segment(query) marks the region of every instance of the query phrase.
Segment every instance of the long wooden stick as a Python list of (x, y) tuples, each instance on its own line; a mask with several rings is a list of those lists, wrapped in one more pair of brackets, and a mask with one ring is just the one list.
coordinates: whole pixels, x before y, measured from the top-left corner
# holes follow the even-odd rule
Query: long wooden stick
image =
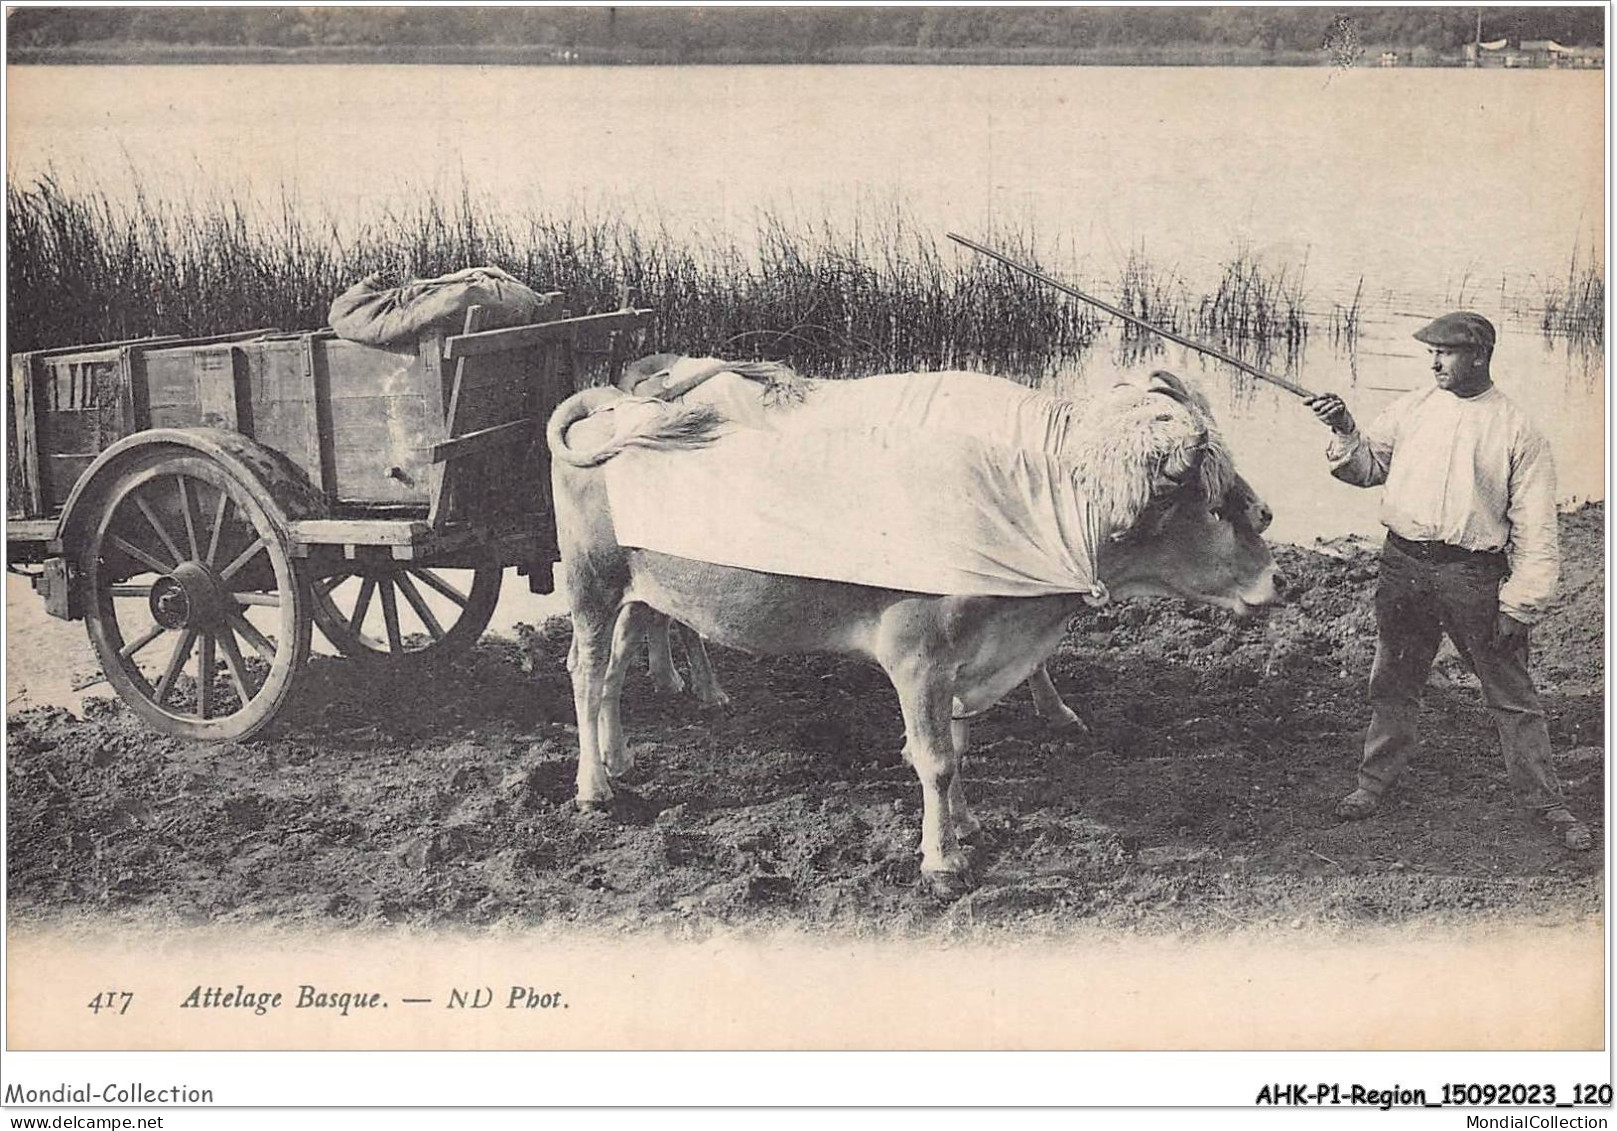
[(1316, 394), (1300, 385), (1262, 370), (1210, 345), (1180, 335), (1132, 315), (1106, 302), (1019, 263), (992, 249), (953, 232), (948, 232), (948, 238), (1067, 294), (1104, 310), (1116, 317), (1196, 351), (1212, 357), (1266, 382), (1274, 384), (1300, 397), (1312, 399)]

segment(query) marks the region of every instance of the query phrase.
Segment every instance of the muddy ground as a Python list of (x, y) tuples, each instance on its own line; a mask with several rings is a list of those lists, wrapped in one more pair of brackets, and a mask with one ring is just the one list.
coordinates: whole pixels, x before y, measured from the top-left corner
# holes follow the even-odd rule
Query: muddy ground
[[(640, 761), (610, 813), (581, 816), (571, 809), (575, 747), (564, 619), (489, 638), (430, 678), (378, 675), (336, 659), (314, 658), (302, 693), (266, 739), (207, 746), (154, 735), (118, 702), (92, 700), (83, 720), (58, 707), (31, 707), (9, 715), (7, 880), (13, 922), (83, 914), (140, 922), (449, 927), (567, 923), (693, 937), (716, 929), (793, 927), (869, 936), (1074, 927), (1218, 931), (1246, 925), (1334, 929), (1379, 922), (1582, 919), (1601, 912), (1602, 853), (1569, 854), (1518, 815), (1474, 680), (1452, 659), (1441, 663), (1424, 714), (1424, 745), (1401, 790), (1378, 817), (1358, 825), (1335, 821), (1330, 807), (1352, 784), (1373, 642), (1374, 549), (1344, 542), (1276, 551), (1294, 586), (1292, 604), (1253, 624), (1172, 601), (1131, 603), (1080, 617), (1051, 667), (1057, 685), (1092, 727), (1086, 736), (1045, 731), (1021, 691), (976, 725), (966, 787), (985, 829), (973, 848), (974, 891), (949, 903), (926, 894), (917, 873), (919, 785), (899, 756), (901, 726), (893, 693), (877, 669), (825, 657), (762, 660), (715, 649), (716, 671), (735, 702), (718, 712), (653, 690), (639, 668), (625, 693), (627, 729)], [(1603, 507), (1563, 518), (1563, 595), (1533, 644), (1560, 774), (1573, 804), (1603, 837)], [(10, 650), (12, 669), (40, 661)]]

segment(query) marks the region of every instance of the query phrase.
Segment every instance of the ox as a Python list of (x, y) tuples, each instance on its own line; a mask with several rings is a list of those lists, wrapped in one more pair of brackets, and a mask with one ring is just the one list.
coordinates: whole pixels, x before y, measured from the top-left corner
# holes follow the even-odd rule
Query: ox
[[(968, 716), (986, 709), (1030, 676), (1057, 647), (1069, 620), (1089, 598), (1081, 593), (1015, 597), (932, 595), (736, 568), (619, 544), (602, 464), (630, 447), (677, 449), (714, 443), (723, 422), (713, 408), (626, 397), (616, 388), (578, 392), (555, 410), (547, 427), (562, 566), (574, 627), (572, 675), (580, 747), (575, 802), (582, 810), (601, 807), (612, 798), (611, 779), (629, 769), (619, 706), (630, 646), (656, 612), (724, 645), (762, 654), (827, 653), (862, 657), (880, 665), (896, 690), (905, 728), (904, 754), (922, 789), (921, 871), (939, 895), (956, 895), (967, 886), (967, 859), (961, 843), (979, 828), (964, 798), (958, 771), (969, 740)], [(1069, 441), (1075, 479), (1101, 533), (1095, 564), (1099, 580), (1112, 597), (1179, 596), (1244, 614), (1277, 601), (1283, 583), (1253, 520), (1264, 508), (1230, 462), (1204, 401), (1170, 375), (1158, 373), (1143, 387), (1123, 386), (1100, 398)]]
[[(774, 426), (773, 413), (809, 396), (822, 382), (800, 377), (785, 364), (763, 361), (735, 361), (708, 357), (700, 358), (667, 352), (647, 355), (626, 364), (614, 385), (630, 395), (711, 405), (725, 411), (731, 423), (768, 429)], [(688, 687), (674, 665), (671, 640), (678, 632), (673, 621), (653, 614), (645, 619), (649, 674), (654, 687), (676, 695)], [(1053, 727), (1085, 733), (1089, 730), (1077, 713), (1064, 702), (1042, 663), (1027, 680), (1037, 715)], [(709, 707), (723, 707), (731, 701), (718, 682), (702, 637), (693, 631), (683, 634), (690, 675), (689, 688), (700, 703)], [(1259, 532), (1267, 527), (1269, 515), (1254, 518)], [(708, 385), (709, 381), (723, 374), (727, 377)]]

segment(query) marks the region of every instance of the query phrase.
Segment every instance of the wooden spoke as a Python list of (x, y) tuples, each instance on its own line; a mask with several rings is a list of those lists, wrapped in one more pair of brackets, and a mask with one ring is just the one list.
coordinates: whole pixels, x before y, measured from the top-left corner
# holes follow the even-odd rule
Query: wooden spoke
[(129, 659), (146, 646), (163, 634), (166, 630), (160, 625), (154, 625), (151, 629), (133, 641), (127, 643), (120, 649), (118, 654), (121, 659)]
[(187, 629), (182, 636), (172, 653), (165, 671), (156, 689), (154, 701), (161, 706), (173, 684), (191, 654), (197, 635), (195, 630)]
[(210, 541), (204, 563), (211, 567), (216, 559), (219, 544), (224, 525), (225, 514), (229, 503), (229, 498), (227, 493), (221, 489), (215, 511)]
[(136, 598), (149, 599), (152, 589), (151, 585), (116, 584), (109, 587), (110, 595), (115, 598)]
[(181, 510), (186, 531), (191, 560), (201, 559), (201, 549), (197, 534), (192, 504), (186, 478), (177, 474), (174, 479), (178, 489)]
[(348, 624), (349, 629), (356, 634), (360, 633), (363, 621), (376, 586), (375, 579), (367, 577), (363, 580), (354, 610), (349, 619)]
[(185, 560), (178, 547), (150, 505), (142, 495), (135, 495), (134, 500), (137, 507), (145, 517), (171, 556), (175, 565)]
[(394, 653), (403, 652), (403, 645), (399, 622), (396, 591), (391, 579), (386, 579), (380, 585), (380, 589), (389, 650)]
[(231, 594), (238, 605), (266, 607), (280, 607), (282, 602), (279, 594), (251, 591), (239, 591)]
[(237, 611), (228, 615), (230, 627), (267, 660), (273, 661), (275, 654), (275, 645)]
[(226, 664), (241, 702), (244, 706), (250, 702), (256, 692), (252, 690), (251, 677), (231, 629), (227, 625), (218, 635), (218, 644), (225, 654)]
[(351, 574), (339, 574), (317, 580), (313, 586), (315, 593), (321, 597), (325, 597), (340, 584), (354, 575)]
[(173, 565), (166, 565), (143, 549), (117, 534), (111, 534), (110, 541), (119, 549), (156, 572), (166, 575), (173, 571)]
[(399, 590), (428, 630), (435, 641), (441, 641), (446, 637), (446, 632), (412, 581), (407, 573), (399, 573), (395, 580)]
[(213, 684), (215, 672), (215, 638), (209, 634), (203, 634), (200, 646), (197, 687), (199, 717), (206, 721), (210, 716), (213, 704)]
[(418, 567), (408, 571), (431, 588), (463, 608), (468, 604), (469, 599), (468, 595), (458, 590), (429, 569)]
[(244, 567), (254, 557), (267, 548), (268, 543), (266, 538), (259, 536), (245, 549), (224, 569), (219, 574), (220, 580), (227, 581)]

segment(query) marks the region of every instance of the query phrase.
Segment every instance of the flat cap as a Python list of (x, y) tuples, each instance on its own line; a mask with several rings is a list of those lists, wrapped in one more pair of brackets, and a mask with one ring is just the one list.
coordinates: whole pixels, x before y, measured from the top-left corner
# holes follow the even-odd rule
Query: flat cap
[(1494, 347), (1496, 340), (1495, 328), (1489, 320), (1478, 314), (1466, 311), (1459, 311), (1442, 315), (1414, 333), (1413, 337), (1417, 340), (1432, 346), (1447, 347)]

